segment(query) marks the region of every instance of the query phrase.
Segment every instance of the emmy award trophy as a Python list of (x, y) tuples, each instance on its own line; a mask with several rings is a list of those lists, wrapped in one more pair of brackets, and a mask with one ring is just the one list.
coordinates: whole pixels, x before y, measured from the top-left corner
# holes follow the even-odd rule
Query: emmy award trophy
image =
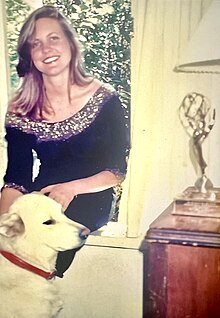
[(203, 155), (202, 144), (209, 134), (213, 127), (215, 122), (215, 109), (212, 108), (206, 97), (201, 94), (193, 92), (185, 96), (179, 108), (179, 112), (180, 120), (183, 126), (190, 138), (189, 142), (190, 156), (198, 177), (193, 187), (189, 187), (181, 194), (175, 198), (174, 210), (173, 214), (200, 215), (218, 217), (220, 216), (220, 194), (219, 189), (214, 188), (211, 180), (207, 177), (205, 172), (207, 165)]

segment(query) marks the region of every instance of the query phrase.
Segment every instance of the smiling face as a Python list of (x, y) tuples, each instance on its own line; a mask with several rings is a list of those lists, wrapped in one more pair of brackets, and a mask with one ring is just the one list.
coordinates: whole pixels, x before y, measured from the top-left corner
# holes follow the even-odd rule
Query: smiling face
[(69, 75), (69, 65), (71, 58), (71, 53), (70, 46), (66, 37), (59, 23), (55, 19), (49, 18), (41, 18), (36, 21), (35, 26), (35, 31), (33, 37), (31, 41), (31, 55), (32, 61), (36, 68), (41, 72), (43, 76), (55, 76), (65, 73)]

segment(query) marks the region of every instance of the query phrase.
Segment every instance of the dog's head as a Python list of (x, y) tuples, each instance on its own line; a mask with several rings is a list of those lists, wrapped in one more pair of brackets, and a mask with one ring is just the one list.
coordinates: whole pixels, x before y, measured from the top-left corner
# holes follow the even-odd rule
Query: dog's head
[(42, 245), (46, 248), (50, 248), (56, 251), (60, 251), (75, 248), (81, 246), (84, 242), (84, 238), (80, 235), (85, 228), (84, 226), (69, 219), (62, 212), (61, 205), (48, 197), (38, 192), (32, 192), (34, 193), (24, 195), (15, 200), (15, 201), (11, 206), (8, 213), (3, 214), (0, 218), (0, 234), (7, 238), (13, 239), (10, 241), (20, 241), (24, 245), (30, 244), (34, 249)]

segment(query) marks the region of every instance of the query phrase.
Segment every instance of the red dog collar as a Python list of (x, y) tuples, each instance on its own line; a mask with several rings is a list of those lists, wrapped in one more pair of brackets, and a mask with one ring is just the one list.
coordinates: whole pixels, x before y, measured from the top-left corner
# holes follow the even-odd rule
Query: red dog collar
[(56, 271), (51, 272), (47, 272), (40, 269), (26, 262), (15, 255), (9, 252), (5, 251), (0, 251), (1, 254), (12, 263), (22, 268), (32, 272), (38, 275), (43, 277), (48, 280), (54, 278)]

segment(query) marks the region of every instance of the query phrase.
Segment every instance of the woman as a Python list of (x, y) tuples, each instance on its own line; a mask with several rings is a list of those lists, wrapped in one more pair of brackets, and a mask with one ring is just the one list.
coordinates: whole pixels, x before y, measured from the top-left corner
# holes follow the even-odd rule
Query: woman
[[(69, 218), (86, 226), (85, 236), (96, 230), (108, 222), (114, 196), (114, 187), (123, 181), (126, 173), (126, 160), (128, 149), (128, 141), (125, 124), (123, 109), (115, 90), (109, 85), (105, 84), (85, 73), (81, 63), (79, 47), (75, 36), (64, 17), (54, 7), (44, 6), (32, 13), (25, 22), (21, 30), (18, 42), (18, 52), (19, 62), (17, 67), (18, 75), (22, 78), (22, 82), (9, 104), (5, 123), (8, 154), (8, 163), (1, 195), (0, 208), (1, 213), (6, 212), (13, 201), (20, 195), (34, 191), (40, 191), (61, 204), (64, 212)], [(59, 253), (57, 264), (57, 275), (61, 277), (72, 261), (76, 251)], [(40, 164), (39, 175), (33, 179), (33, 151), (37, 154)]]

